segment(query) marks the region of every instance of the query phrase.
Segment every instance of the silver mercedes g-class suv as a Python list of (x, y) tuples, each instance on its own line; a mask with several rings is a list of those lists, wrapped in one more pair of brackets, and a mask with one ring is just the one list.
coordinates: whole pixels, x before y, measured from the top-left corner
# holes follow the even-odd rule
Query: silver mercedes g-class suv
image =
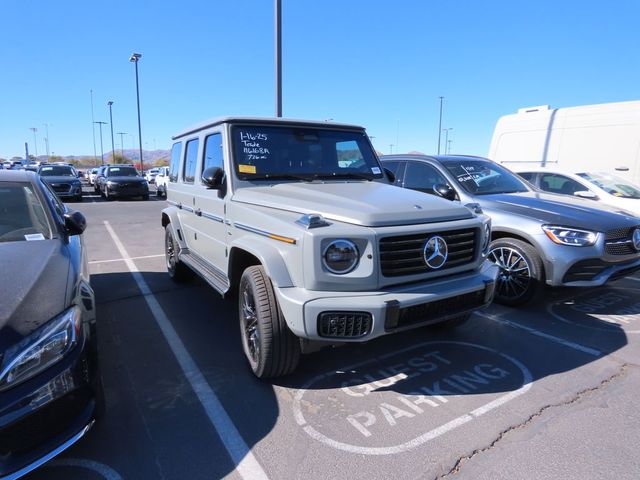
[(318, 345), (366, 341), (390, 333), (444, 321), (457, 324), (492, 301), (498, 267), (486, 260), (491, 220), (477, 208), (461, 206), (433, 196), (392, 186), (391, 173), (384, 171), (362, 126), (295, 120), (234, 117), (212, 120), (175, 135), (166, 194), (169, 206), (162, 213), (168, 274), (176, 281), (185, 281), (196, 272), (221, 294), (237, 294), (243, 349), (254, 374), (261, 378), (288, 374), (296, 368), (301, 354), (315, 349)]

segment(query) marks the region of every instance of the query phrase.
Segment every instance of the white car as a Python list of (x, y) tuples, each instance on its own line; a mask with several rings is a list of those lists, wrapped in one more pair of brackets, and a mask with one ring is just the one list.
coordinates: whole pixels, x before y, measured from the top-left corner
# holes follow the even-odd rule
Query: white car
[(166, 197), (167, 191), (167, 187), (169, 176), (169, 167), (160, 167), (158, 173), (155, 178), (156, 188), (156, 195), (159, 197)]
[(594, 200), (609, 205), (620, 208), (632, 213), (636, 216), (640, 216), (640, 186), (634, 184), (629, 181), (608, 173), (587, 171), (581, 171), (574, 173), (559, 169), (538, 167), (525, 169), (516, 172), (521, 176), (534, 185), (544, 191), (575, 196)]
[(151, 168), (145, 172), (144, 177), (149, 183), (153, 183), (155, 182), (155, 178), (159, 172), (160, 168)]
[(95, 179), (97, 175), (98, 169), (99, 168), (94, 168), (90, 170), (89, 171), (88, 176), (88, 180), (90, 185), (94, 185)]

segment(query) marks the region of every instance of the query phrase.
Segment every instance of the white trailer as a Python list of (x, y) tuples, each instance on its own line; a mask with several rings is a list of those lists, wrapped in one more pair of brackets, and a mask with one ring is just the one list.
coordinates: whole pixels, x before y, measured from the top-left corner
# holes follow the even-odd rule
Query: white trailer
[(489, 158), (516, 170), (534, 166), (553, 166), (568, 170), (604, 171), (617, 174), (640, 185), (640, 100), (564, 108), (551, 108), (547, 105), (519, 109), (517, 114), (506, 115), (498, 119), (490, 147)]

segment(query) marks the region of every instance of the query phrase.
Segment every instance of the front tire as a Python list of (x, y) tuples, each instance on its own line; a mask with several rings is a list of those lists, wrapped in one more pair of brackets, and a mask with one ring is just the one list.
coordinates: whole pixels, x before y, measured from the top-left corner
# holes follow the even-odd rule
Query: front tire
[(488, 259), (500, 267), (496, 285), (495, 301), (504, 305), (513, 306), (520, 306), (531, 300), (544, 283), (544, 271), (541, 257), (533, 246), (520, 240), (509, 238), (502, 238), (492, 242), (489, 248)]
[(165, 227), (165, 257), (168, 274), (173, 281), (177, 283), (184, 283), (190, 280), (194, 276), (194, 272), (187, 266), (178, 260), (178, 255), (180, 248), (173, 235), (171, 226), (170, 224)]
[(280, 309), (271, 283), (262, 266), (251, 266), (246, 269), (241, 278), (239, 288), (239, 309), (241, 336), (244, 352), (254, 374), (259, 378), (266, 378), (286, 375), (294, 371), (299, 362), (300, 354), (300, 344), (297, 337), (289, 330), (284, 317)]

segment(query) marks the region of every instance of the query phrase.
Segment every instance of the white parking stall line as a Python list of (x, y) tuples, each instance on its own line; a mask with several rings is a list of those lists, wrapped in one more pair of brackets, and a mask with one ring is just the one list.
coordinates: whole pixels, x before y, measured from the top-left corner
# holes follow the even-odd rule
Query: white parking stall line
[[(125, 261), (128, 259), (126, 258), (117, 258), (119, 259), (99, 260), (89, 261), (88, 264), (98, 264), (105, 263), (120, 262)], [(140, 256), (127, 258), (130, 260), (135, 260), (153, 258), (163, 257), (166, 255), (162, 254), (156, 254), (158, 255), (154, 255)]]
[(104, 221), (105, 226), (117, 247), (152, 313), (156, 321), (184, 374), (198, 398), (215, 430), (232, 460), (239, 475), (244, 479), (268, 479), (267, 475), (260, 465), (243, 439), (216, 395), (209, 385), (186, 348), (151, 290), (108, 221)]
[(477, 315), (499, 323), (503, 323), (515, 328), (523, 330), (531, 334), (554, 342), (562, 345), (582, 352), (597, 357), (602, 355), (602, 351), (589, 347), (558, 337), (548, 334), (530, 327), (525, 326), (503, 318), (490, 314), (482, 312), (476, 312)]

